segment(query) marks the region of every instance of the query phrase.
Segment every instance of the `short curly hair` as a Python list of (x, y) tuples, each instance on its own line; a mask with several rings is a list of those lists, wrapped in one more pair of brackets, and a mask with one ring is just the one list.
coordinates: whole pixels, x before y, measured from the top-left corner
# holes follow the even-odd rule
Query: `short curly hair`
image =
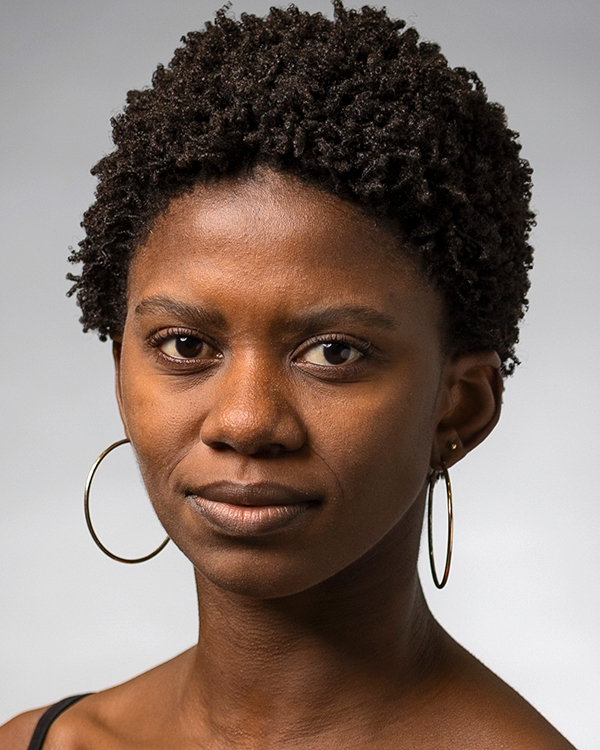
[(152, 223), (173, 199), (204, 183), (264, 166), (292, 175), (356, 205), (386, 225), (398, 228), (403, 244), (418, 255), (421, 271), (438, 289), (445, 303), (449, 349), (456, 354), (483, 349), (497, 350), (505, 376), (519, 363), (514, 350), (518, 337), (518, 325), (526, 309), (533, 250), (527, 240), (535, 219), (529, 207), (532, 169), (520, 156), (519, 135), (508, 128), (503, 107), (489, 101), (476, 73), (449, 66), (436, 43), (420, 42), (417, 30), (373, 7), (349, 10), (336, 0), (333, 20), (290, 6), (286, 9), (273, 8), (265, 18), (243, 13), (238, 21), (222, 8), (203, 30), (187, 34), (167, 67), (159, 65), (148, 89), (129, 91), (125, 110), (112, 120), (115, 149), (91, 170), (98, 179), (95, 201), (83, 217), (84, 238), (69, 260), (83, 265), (80, 275), (71, 275), (85, 330), (95, 329), (103, 340), (121, 334), (124, 324), (127, 275), (130, 259)]

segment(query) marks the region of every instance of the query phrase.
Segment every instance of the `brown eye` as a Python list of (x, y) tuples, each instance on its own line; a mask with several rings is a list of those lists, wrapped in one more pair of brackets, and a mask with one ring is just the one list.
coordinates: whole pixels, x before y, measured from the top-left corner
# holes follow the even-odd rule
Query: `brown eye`
[(212, 350), (204, 341), (194, 336), (184, 335), (169, 337), (160, 347), (161, 351), (168, 356), (174, 359), (195, 359), (208, 356)]
[(320, 343), (307, 350), (302, 357), (303, 361), (324, 366), (332, 366), (348, 364), (354, 362), (364, 355), (356, 348), (345, 342), (332, 341)]

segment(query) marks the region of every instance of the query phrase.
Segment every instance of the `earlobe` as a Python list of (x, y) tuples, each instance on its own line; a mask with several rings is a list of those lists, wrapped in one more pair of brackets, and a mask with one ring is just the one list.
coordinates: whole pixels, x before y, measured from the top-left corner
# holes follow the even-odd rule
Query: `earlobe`
[(441, 458), (449, 466), (455, 463), (485, 439), (497, 424), (501, 409), (503, 385), (498, 354), (492, 351), (482, 351), (459, 356), (448, 364), (441, 390), (439, 419), (432, 454), (432, 468), (438, 468)]
[(121, 362), (122, 342), (119, 340), (113, 340), (112, 345), (113, 357), (115, 368), (115, 388), (119, 411), (127, 439), (129, 435), (124, 413), (121, 385)]

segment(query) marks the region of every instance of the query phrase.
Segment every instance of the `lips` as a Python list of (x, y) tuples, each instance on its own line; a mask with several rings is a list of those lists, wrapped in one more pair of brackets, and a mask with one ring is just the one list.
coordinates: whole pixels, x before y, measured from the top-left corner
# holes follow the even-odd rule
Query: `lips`
[(195, 510), (214, 528), (231, 536), (249, 536), (269, 534), (283, 529), (293, 524), (316, 508), (321, 503), (318, 498), (305, 491), (275, 483), (242, 484), (227, 482), (216, 482), (185, 493)]

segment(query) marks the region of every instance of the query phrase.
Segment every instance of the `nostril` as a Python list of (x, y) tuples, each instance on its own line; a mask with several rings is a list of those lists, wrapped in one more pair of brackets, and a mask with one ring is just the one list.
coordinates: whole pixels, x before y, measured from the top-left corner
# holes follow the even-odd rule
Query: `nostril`
[(211, 448), (216, 450), (222, 452), (230, 450), (235, 450), (232, 446), (225, 442), (221, 441), (214, 441), (209, 444)]
[(257, 451), (258, 454), (263, 453), (271, 457), (275, 457), (287, 452), (287, 450), (285, 446), (281, 444), (271, 444), (264, 449), (264, 451)]
[(235, 444), (224, 441), (214, 441), (209, 444), (211, 448), (220, 452), (231, 451), (257, 457), (276, 457), (288, 452), (286, 446), (280, 443), (274, 443), (256, 446)]

